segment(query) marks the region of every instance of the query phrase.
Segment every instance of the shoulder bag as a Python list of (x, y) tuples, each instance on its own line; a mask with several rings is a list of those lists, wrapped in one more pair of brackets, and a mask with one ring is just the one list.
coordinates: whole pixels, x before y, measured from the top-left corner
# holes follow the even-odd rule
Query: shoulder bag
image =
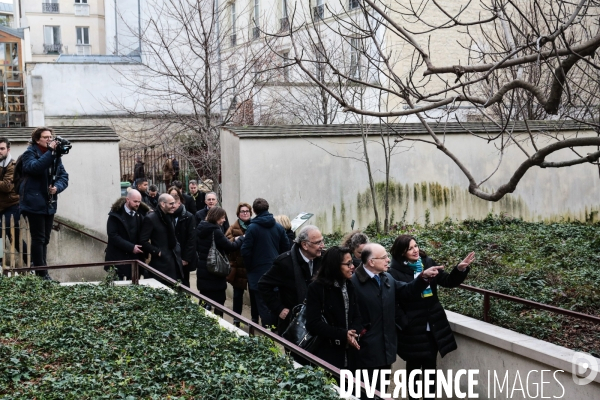
[(231, 268), (227, 257), (221, 254), (216, 247), (214, 236), (214, 232), (213, 232), (211, 249), (210, 247), (208, 254), (206, 266), (209, 273), (220, 277), (226, 277), (231, 273)]

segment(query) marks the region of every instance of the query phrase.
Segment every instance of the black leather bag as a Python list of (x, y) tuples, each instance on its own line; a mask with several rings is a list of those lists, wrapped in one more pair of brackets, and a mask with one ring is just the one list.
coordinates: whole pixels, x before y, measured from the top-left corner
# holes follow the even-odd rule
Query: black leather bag
[[(294, 307), (291, 312), (293, 316), (293, 319), (288, 327), (282, 335), (286, 339), (307, 351), (313, 353), (318, 349), (322, 342), (322, 338), (317, 335), (312, 335), (306, 328), (306, 304), (301, 304)], [(322, 315), (322, 319), (326, 322), (325, 318)]]
[(212, 274), (221, 277), (227, 277), (231, 271), (231, 267), (227, 257), (221, 254), (216, 247), (214, 237), (214, 233), (213, 231), (212, 244), (209, 250), (207, 258), (207, 271)]

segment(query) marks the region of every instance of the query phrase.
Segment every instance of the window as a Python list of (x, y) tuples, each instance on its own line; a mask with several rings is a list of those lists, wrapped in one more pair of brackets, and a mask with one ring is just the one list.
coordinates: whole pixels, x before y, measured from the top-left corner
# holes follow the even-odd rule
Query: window
[(60, 12), (59, 5), (59, 0), (44, 0), (42, 3), (42, 12), (45, 13), (58, 13)]
[(260, 23), (259, 25), (260, 17), (259, 0), (254, 0), (253, 19), (252, 38), (257, 40), (260, 36)]
[(313, 16), (315, 20), (319, 20), (324, 18), (325, 13), (325, 9), (324, 0), (316, 0), (316, 5), (313, 9)]
[(325, 52), (322, 45), (318, 45), (314, 46), (316, 74), (317, 78), (320, 82), (325, 82)]
[(89, 2), (86, 0), (75, 0), (75, 4), (86, 4)]
[(360, 62), (360, 38), (350, 38), (350, 69), (349, 73), (350, 77), (355, 78), (360, 78), (361, 73)]
[(76, 28), (77, 40), (77, 45), (88, 45), (90, 44), (89, 37), (89, 28), (87, 27), (78, 27)]
[(230, 3), (230, 13), (231, 33), (231, 46), (235, 46), (236, 44), (236, 17), (237, 19), (236, 10), (236, 4), (237, 3), (234, 2)]
[(359, 1), (360, 0), (349, 0), (349, 9), (352, 10), (358, 8), (360, 4)]
[(44, 26), (44, 53), (60, 53), (62, 48), (60, 26)]
[(236, 71), (235, 65), (230, 65), (228, 68), (228, 76), (231, 83), (231, 96), (230, 109), (234, 109), (236, 108), (238, 104), (237, 95), (237, 87), (235, 79)]
[(4, 76), (6, 76), (7, 80), (18, 81), (20, 77), (18, 72), (19, 70), (18, 47), (17, 43), (0, 43), (0, 70)]
[(287, 0), (281, 0), (281, 6), (282, 14), (281, 12), (282, 17), (280, 19), (280, 32), (285, 31), (289, 29), (289, 22), (288, 13)]
[(289, 51), (284, 51), (286, 52), (281, 53), (282, 61), (282, 76), (284, 81), (287, 82), (289, 81), (289, 72), (290, 68), (288, 65), (290, 64)]

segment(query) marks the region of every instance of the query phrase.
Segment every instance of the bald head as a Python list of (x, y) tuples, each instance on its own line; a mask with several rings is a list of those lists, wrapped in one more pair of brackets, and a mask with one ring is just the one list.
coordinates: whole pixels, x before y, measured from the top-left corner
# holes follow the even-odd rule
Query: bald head
[(375, 274), (379, 274), (388, 270), (390, 261), (389, 257), (385, 248), (379, 244), (375, 243), (369, 243), (364, 246), (361, 256), (361, 260), (366, 268), (370, 271)]
[(159, 206), (164, 213), (166, 214), (170, 214), (174, 213), (176, 209), (175, 206), (175, 202), (174, 197), (166, 193), (164, 193), (159, 196), (158, 200)]
[(126, 199), (126, 205), (130, 210), (137, 211), (141, 202), (141, 195), (139, 191), (135, 189), (131, 189), (131, 190), (127, 192)]

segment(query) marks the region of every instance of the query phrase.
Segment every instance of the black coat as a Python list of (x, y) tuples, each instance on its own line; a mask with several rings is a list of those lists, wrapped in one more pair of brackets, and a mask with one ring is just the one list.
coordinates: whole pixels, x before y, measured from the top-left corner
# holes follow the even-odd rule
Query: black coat
[(197, 211), (196, 203), (192, 197), (193, 196), (191, 196), (187, 194), (183, 193), (182, 194), (184, 198), (183, 204), (185, 205), (186, 210), (192, 214), (193, 215), (195, 215)]
[[(353, 284), (348, 280), (347, 289), (349, 301), (348, 318), (348, 324), (346, 328), (346, 316), (344, 300), (341, 287), (332, 285), (326, 285), (320, 282), (314, 282), (309, 285), (306, 300), (307, 329), (312, 333), (322, 338), (321, 344), (314, 354), (331, 364), (341, 369), (343, 368), (354, 369), (358, 351), (352, 347), (347, 347), (347, 331), (354, 329), (359, 334), (362, 329), (362, 321), (356, 299)], [(321, 314), (325, 317), (326, 322), (322, 321)], [(344, 364), (346, 357), (348, 364)]]
[(208, 253), (212, 245), (213, 233), (217, 250), (223, 254), (232, 252), (240, 248), (243, 242), (244, 238), (240, 236), (236, 241), (232, 242), (227, 239), (223, 233), (220, 226), (206, 221), (201, 221), (196, 228), (196, 247), (198, 255), (197, 272), (197, 286), (200, 291), (214, 291), (225, 290), (227, 286), (226, 277), (220, 277), (209, 273), (206, 267)]
[[(144, 261), (144, 253), (136, 254), (133, 253), (134, 245), (140, 244), (140, 234), (144, 217), (138, 211), (134, 217), (127, 215), (124, 205), (126, 201), (125, 197), (121, 197), (112, 205), (107, 222), (107, 229), (108, 243), (105, 252), (105, 261), (136, 260)], [(115, 267), (121, 275), (131, 276), (131, 266), (122, 265)], [(133, 217), (134, 229), (135, 234), (131, 236), (126, 220)], [(110, 265), (103, 268), (108, 271)]]
[(179, 209), (175, 211), (174, 216), (177, 220), (175, 228), (175, 233), (181, 248), (181, 258), (189, 264), (183, 267), (186, 270), (191, 272), (197, 269), (197, 260), (198, 258), (196, 250), (196, 230), (195, 232), (196, 224), (194, 215), (186, 210), (185, 206), (181, 205)]
[(294, 271), (294, 266), (292, 252), (296, 252), (296, 259), (304, 280), (302, 283), (306, 289), (320, 268), (320, 257), (313, 260), (313, 273), (311, 276), (309, 267), (300, 254), (298, 245), (294, 244), (291, 250), (284, 253), (275, 259), (272, 266), (260, 279), (258, 283), (258, 287), (265, 303), (272, 313), (277, 317), (278, 323), (278, 330), (281, 334), (289, 324), (292, 315), (289, 313), (285, 321), (278, 317), (282, 310), (286, 308), (290, 310), (295, 306), (303, 302), (304, 298), (298, 299), (298, 289)]
[[(203, 221), (205, 221), (209, 210), (205, 205), (204, 208), (200, 209), (195, 213), (195, 217), (196, 221), (198, 224)], [(225, 221), (221, 227), (222, 233), (226, 233), (230, 226), (227, 215)]]
[(361, 348), (359, 352), (358, 368), (368, 368), (389, 366), (396, 361), (397, 339), (394, 314), (396, 299), (417, 298), (428, 285), (423, 279), (415, 279), (410, 284), (394, 280), (392, 276), (386, 272), (380, 274), (381, 286), (377, 284), (376, 280), (368, 275), (363, 264), (355, 272), (351, 280), (354, 286), (364, 327), (368, 330), (360, 339), (359, 344)]
[(156, 211), (148, 214), (144, 219), (140, 236), (140, 240), (143, 250), (151, 255), (151, 260), (149, 265), (154, 268), (173, 279), (183, 279), (183, 268), (181, 260), (181, 250), (176, 238), (173, 223), (172, 215), (164, 214), (159, 206)]
[(206, 193), (199, 191), (198, 190), (195, 196), (193, 194), (189, 193), (189, 194), (193, 199), (195, 203), (196, 208), (196, 212), (204, 208), (205, 208), (205, 199)]
[[(440, 355), (443, 357), (448, 353), (458, 348), (444, 310), (439, 301), (437, 290), (438, 285), (444, 287), (457, 287), (462, 283), (468, 274), (469, 268), (462, 272), (455, 267), (450, 274), (442, 270), (430, 283), (432, 296), (424, 298), (422, 296), (396, 303), (396, 322), (399, 328), (398, 345), (398, 355), (405, 360), (414, 360), (436, 356), (432, 351), (427, 333), (427, 323), (429, 323), (431, 333), (435, 339)], [(398, 261), (394, 259), (389, 272), (396, 280), (407, 283), (414, 281), (414, 271), (407, 265), (406, 260)], [(422, 260), (424, 270), (437, 265), (431, 258), (426, 257)]]

